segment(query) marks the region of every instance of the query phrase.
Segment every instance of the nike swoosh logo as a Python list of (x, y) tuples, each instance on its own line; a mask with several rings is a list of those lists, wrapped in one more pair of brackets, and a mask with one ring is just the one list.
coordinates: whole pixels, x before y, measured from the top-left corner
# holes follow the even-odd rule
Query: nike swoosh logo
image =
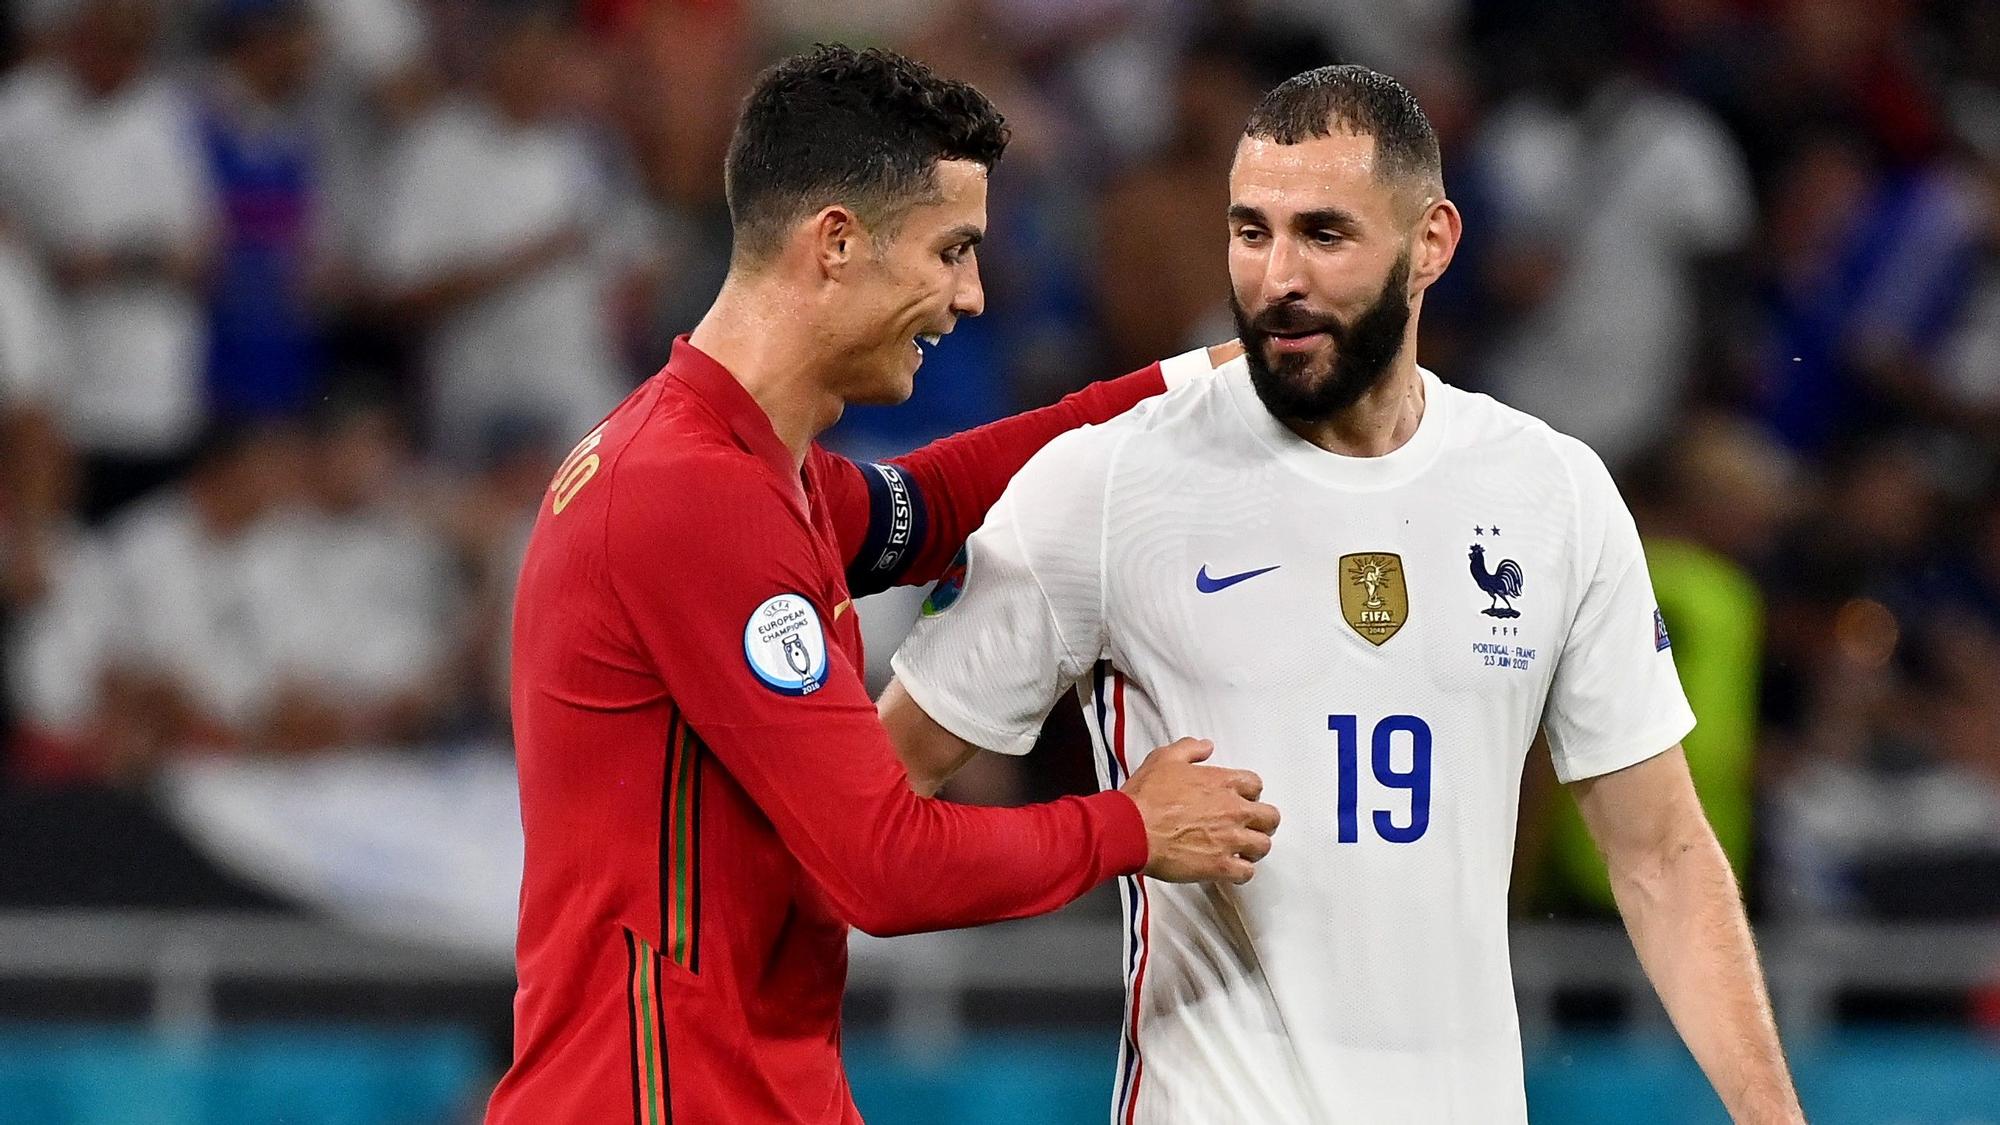
[(1217, 578), (1208, 576), (1205, 565), (1198, 572), (1196, 579), (1196, 589), (1203, 594), (1215, 593), (1237, 584), (1278, 569), (1278, 566), (1257, 569)]

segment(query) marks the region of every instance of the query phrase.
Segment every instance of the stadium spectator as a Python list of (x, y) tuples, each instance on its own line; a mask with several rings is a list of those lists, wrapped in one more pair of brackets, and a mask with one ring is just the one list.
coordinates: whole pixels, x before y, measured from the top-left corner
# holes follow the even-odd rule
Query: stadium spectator
[(210, 298), (209, 410), (223, 417), (298, 417), (317, 396), (324, 378), (325, 356), (314, 295), (315, 249), (323, 223), (321, 151), (305, 102), (319, 37), (303, 0), (228, 0), (216, 18), (219, 59), (202, 108), (202, 138), (219, 199), (222, 228)]
[(1657, 437), (1661, 419), (1681, 406), (1702, 341), (1701, 267), (1740, 246), (1756, 216), (1739, 147), (1706, 109), (1622, 70), (1601, 9), (1557, 13), (1566, 30), (1558, 40), (1549, 27), (1535, 44), (1550, 81), (1513, 97), (1489, 118), (1477, 147), (1500, 229), (1490, 259), (1504, 319), (1489, 364), (1490, 388), (1499, 399), (1585, 441), (1616, 470)]
[[(32, 585), (13, 583), (0, 592), (0, 653), (4, 653), (5, 768), (0, 770), (0, 848), (10, 859), (0, 867), (0, 900), (11, 906), (254, 906), (273, 909), (280, 904), (216, 871), (167, 823), (141, 785), (167, 744), (174, 701), (114, 672), (128, 626), (115, 559), (102, 533), (84, 529), (76, 517), (77, 472), (66, 446), (52, 430), (41, 440), (20, 443), (15, 429), (5, 447), (9, 468), (32, 479), (41, 562)], [(13, 561), (23, 546), (20, 487), (0, 493), (0, 552)]]
[(227, 749), (271, 743), (292, 746), (319, 720), (308, 709), (287, 710), (275, 677), (281, 658), (269, 613), (258, 604), (258, 531), (271, 515), (295, 496), (304, 454), (300, 438), (286, 430), (222, 424), (204, 436), (187, 479), (121, 514), (108, 530), (117, 587), (118, 638), (105, 726), (127, 743), (118, 756), (142, 761), (191, 749)]
[(646, 300), (637, 346), (643, 353), (639, 370), (655, 370), (676, 336), (689, 332), (705, 310), (707, 298), (726, 276), (731, 249), (727, 207), (719, 174), (740, 95), (755, 74), (756, 27), (741, 10), (725, 5), (664, 4), (613, 0), (585, 5), (587, 18), (596, 17), (595, 31), (615, 53), (613, 115), (626, 142), (654, 224), (658, 274), (675, 280), (633, 294)]
[(568, 28), (546, 12), (532, 10), (493, 17), (477, 87), (411, 128), (389, 170), (378, 260), (392, 308), (425, 332), (425, 374), (431, 436), (437, 452), (462, 465), (475, 454), (479, 437), (509, 415), (532, 419), (571, 442), (602, 417), (629, 383), (619, 366), (603, 301), (625, 254), (644, 241), (618, 223), (634, 221), (585, 136), (565, 121), (558, 95), (565, 54), (575, 44)]
[(1785, 911), (1912, 916), (2000, 909), (2000, 900), (1979, 891), (1991, 878), (1967, 878), (1961, 859), (1988, 848), (2000, 855), (2000, 789), (1964, 767), (1955, 720), (1964, 716), (1963, 661), (1934, 645), (1925, 624), (1947, 610), (1934, 565), (1947, 508), (1932, 462), (1922, 455), (1918, 433), (1891, 430), (1845, 454), (1824, 497), (1779, 550), (1768, 588), (1772, 601), (1769, 670), (1779, 678), (1775, 722), (1766, 730), (1766, 752), (1775, 758), (1771, 790), (1774, 906)]
[[(1120, 370), (1231, 334), (1224, 297), (1227, 279), (1211, 242), (1195, 232), (1220, 230), (1228, 199), (1216, 171), (1228, 166), (1245, 117), (1263, 90), (1240, 39), (1207, 37), (1182, 59), (1169, 86), (1174, 112), (1171, 132), (1163, 148), (1107, 184), (1099, 205), (1096, 291), (1109, 366)], [(1148, 279), (1144, 286), (1129, 284), (1134, 276)]]
[(399, 423), (384, 406), (343, 399), (320, 410), (304, 448), (303, 502), (252, 531), (249, 585), (275, 678), (270, 749), (312, 750), (359, 744), (402, 746), (434, 733), (458, 700), (462, 598), (448, 545), (418, 501), (420, 474)]
[(1980, 296), (1977, 285), (1992, 208), (1977, 180), (1958, 161), (1940, 160), (1916, 167), (1888, 168), (1844, 135), (1812, 133), (1782, 173), (1778, 197), (1801, 200), (1795, 214), (1773, 217), (1771, 339), (1761, 359), (1759, 384), (1767, 416), (1775, 430), (1796, 448), (1822, 453), (1886, 424), (1920, 424), (1950, 418), (1965, 372), (1939, 366), (1952, 326)]
[(188, 103), (155, 66), (157, 14), (150, 0), (84, 0), (60, 27), (55, 57), (29, 63), (10, 76), (0, 96), (0, 190), (56, 281), (71, 358), (56, 400), (64, 426), (85, 455), (85, 511), (96, 518), (170, 477), (200, 428), (203, 339), (200, 293), (208, 265), (213, 216), (210, 189)]
[(437, 102), (442, 86), (429, 16), (412, 0), (309, 0), (323, 46), (306, 104), (315, 146), (320, 220), (316, 225), (316, 281), (327, 323), (326, 342), (332, 366), (402, 364), (408, 345), (372, 300), (376, 295), (370, 264), (380, 223), (387, 161), (404, 128)]
[(1852, 136), (1838, 130), (1814, 130), (1795, 138), (1792, 151), (1777, 171), (1771, 198), (1792, 201), (1792, 205), (1772, 209), (1759, 256), (1763, 337), (1753, 392), (1766, 425), (1791, 446), (1809, 455), (1822, 455), (1833, 440), (1866, 424), (1867, 411), (1854, 400), (1854, 387), (1843, 371), (1845, 326), (1884, 243), (1871, 212), (1880, 190), (1880, 172), (1872, 158)]
[(131, 634), (116, 559), (102, 532), (83, 529), (76, 515), (77, 467), (60, 435), (49, 425), (36, 441), (21, 441), (21, 429), (10, 430), (4, 448), (8, 469), (32, 486), (0, 491), (0, 554), (14, 562), (24, 546), (22, 496), (31, 495), (40, 561), (32, 584), (11, 583), (0, 589), (0, 682), (5, 686), (0, 737), (7, 751), (0, 773), (0, 854), (0, 901), (11, 907), (283, 908), (280, 902), (229, 877), (200, 855), (158, 809), (144, 783), (181, 732), (173, 726), (181, 697), (160, 679), (141, 680), (119, 656)]

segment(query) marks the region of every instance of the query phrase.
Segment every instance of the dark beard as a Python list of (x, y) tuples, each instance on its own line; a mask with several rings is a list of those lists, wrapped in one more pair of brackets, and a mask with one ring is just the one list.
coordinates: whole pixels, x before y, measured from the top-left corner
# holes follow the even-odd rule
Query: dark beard
[[(1311, 313), (1298, 302), (1268, 307), (1252, 321), (1231, 292), (1230, 304), (1255, 391), (1269, 412), (1279, 420), (1309, 424), (1323, 422), (1344, 411), (1381, 382), (1402, 349), (1411, 307), (1406, 293), (1410, 260), (1406, 250), (1391, 268), (1376, 301), (1347, 324)], [(1321, 329), (1331, 336), (1334, 357), (1329, 371), (1315, 375), (1312, 356), (1285, 355), (1274, 365), (1266, 358), (1265, 345), (1274, 333), (1294, 334)]]

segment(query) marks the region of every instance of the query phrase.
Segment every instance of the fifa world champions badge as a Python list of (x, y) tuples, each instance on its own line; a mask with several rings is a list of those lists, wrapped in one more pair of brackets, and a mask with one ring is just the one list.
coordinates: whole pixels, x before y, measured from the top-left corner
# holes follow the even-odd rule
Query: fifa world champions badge
[(1408, 589), (1400, 555), (1384, 551), (1343, 555), (1339, 561), (1339, 597), (1343, 618), (1359, 636), (1377, 646), (1382, 645), (1400, 630), (1409, 617)]

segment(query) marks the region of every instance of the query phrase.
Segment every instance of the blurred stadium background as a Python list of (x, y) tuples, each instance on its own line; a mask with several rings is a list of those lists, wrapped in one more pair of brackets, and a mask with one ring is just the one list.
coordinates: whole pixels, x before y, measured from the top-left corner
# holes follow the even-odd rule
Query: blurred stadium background
[[(1246, 108), (1275, 81), (1326, 60), (1361, 61), (1403, 77), (1436, 121), (1467, 230), (1457, 263), (1427, 302), (1423, 362), (1589, 440), (1620, 475), (1639, 520), (1700, 728), (1687, 742), (1700, 790), (1747, 887), (1807, 1108), (1817, 1122), (2000, 1122), (2000, 3), (1932, 0), (582, 0), (571, 7), (445, 0), (13, 0), (0, 43), (0, 583), (5, 713), (0, 778), (0, 1123), (471, 1122), (507, 1054), (518, 836), (503, 696), (509, 588), (528, 519), (556, 458), (693, 324), (724, 273), (729, 240), (718, 169), (737, 103), (760, 64), (817, 39), (893, 44), (987, 90), (1015, 125), (982, 251), (990, 308), (929, 359), (910, 405), (852, 412), (829, 440), (856, 456), (895, 452), (1230, 332), (1221, 249), (1224, 171)], [(1106, 1105), (1119, 997), (1114, 910), (1098, 897), (1049, 920), (972, 933), (856, 944), (848, 1047), (862, 1107), (877, 1124), (1099, 1121)], [(1532, 762), (1520, 837), (1516, 955), (1537, 1122), (1721, 1119), (1634, 965), (1567, 799)], [(1080, 726), (1060, 713), (1036, 756), (982, 762), (953, 786), (961, 799), (1013, 803), (1090, 785)], [(914, 604), (889, 596), (864, 607), (878, 676)]]

